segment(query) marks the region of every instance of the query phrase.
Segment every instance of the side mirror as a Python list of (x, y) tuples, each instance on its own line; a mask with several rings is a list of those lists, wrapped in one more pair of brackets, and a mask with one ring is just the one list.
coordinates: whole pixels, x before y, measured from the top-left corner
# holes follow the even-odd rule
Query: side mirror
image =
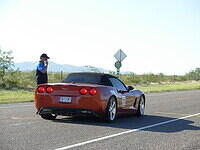
[(134, 89), (132, 86), (128, 86), (128, 91), (130, 91)]

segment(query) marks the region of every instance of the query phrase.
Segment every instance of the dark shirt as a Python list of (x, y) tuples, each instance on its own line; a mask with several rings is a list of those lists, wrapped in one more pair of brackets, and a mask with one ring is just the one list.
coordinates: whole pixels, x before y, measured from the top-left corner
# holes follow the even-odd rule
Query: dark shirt
[(38, 65), (37, 64), (36, 75), (37, 81), (37, 85), (47, 83), (48, 81), (48, 79), (47, 72), (43, 73), (42, 71), (46, 69), (44, 62), (40, 61)]

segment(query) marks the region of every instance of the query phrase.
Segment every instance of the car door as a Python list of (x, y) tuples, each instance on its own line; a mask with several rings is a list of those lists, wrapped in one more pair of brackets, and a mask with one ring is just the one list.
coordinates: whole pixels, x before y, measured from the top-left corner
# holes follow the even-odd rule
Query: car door
[(123, 109), (125, 110), (126, 108), (126, 110), (129, 109), (133, 109), (134, 97), (129, 92), (127, 88), (119, 79), (115, 78), (109, 78), (110, 82), (112, 83), (113, 87), (115, 87), (118, 93), (121, 97), (121, 99), (119, 101), (118, 106)]

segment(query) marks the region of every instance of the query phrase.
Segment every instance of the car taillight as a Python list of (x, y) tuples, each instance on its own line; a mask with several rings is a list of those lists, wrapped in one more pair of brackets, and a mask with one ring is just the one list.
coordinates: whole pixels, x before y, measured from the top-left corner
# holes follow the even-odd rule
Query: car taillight
[(80, 88), (80, 93), (83, 95), (87, 94), (87, 92), (88, 92), (86, 88), (82, 88), (81, 90)]
[(53, 92), (53, 88), (51, 87), (49, 87), (46, 89), (47, 93), (52, 93)]
[(97, 90), (93, 88), (94, 89), (92, 89), (88, 92), (92, 95), (96, 95), (97, 91)]
[(38, 90), (39, 93), (44, 93), (45, 92), (45, 88), (43, 87), (39, 87)]

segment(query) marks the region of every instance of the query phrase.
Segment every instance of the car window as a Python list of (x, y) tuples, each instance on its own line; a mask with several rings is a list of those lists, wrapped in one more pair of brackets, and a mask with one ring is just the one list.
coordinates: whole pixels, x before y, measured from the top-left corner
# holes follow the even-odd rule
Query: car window
[(122, 82), (115, 78), (109, 78), (109, 79), (112, 84), (117, 90), (126, 91), (127, 91), (127, 89)]
[(102, 85), (111, 86), (112, 86), (112, 84), (108, 78), (109, 77), (103, 76), (102, 77), (101, 81)]

